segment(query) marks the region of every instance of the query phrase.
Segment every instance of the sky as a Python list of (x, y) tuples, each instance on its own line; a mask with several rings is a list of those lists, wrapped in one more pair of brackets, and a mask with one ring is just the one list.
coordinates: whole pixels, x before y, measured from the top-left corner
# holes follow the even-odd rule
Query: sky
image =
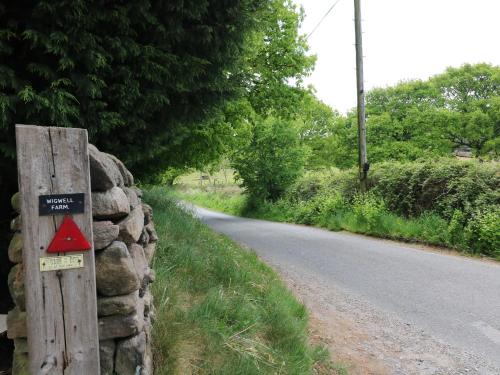
[[(424, 79), (442, 72), (449, 66), (457, 67), (465, 63), (485, 62), (500, 66), (500, 0), (361, 0), (363, 37), (365, 89), (390, 86), (402, 80), (415, 79)], [(309, 38), (310, 53), (317, 55), (316, 67), (313, 74), (306, 79), (306, 84), (311, 84), (316, 88), (318, 97), (333, 108), (345, 112), (356, 105), (355, 51), (354, 42), (354, 0), (340, 0), (320, 26)], [(305, 11), (306, 17), (301, 28), (303, 34), (309, 34), (322, 17), (336, 0), (294, 0), (296, 4), (301, 5)]]

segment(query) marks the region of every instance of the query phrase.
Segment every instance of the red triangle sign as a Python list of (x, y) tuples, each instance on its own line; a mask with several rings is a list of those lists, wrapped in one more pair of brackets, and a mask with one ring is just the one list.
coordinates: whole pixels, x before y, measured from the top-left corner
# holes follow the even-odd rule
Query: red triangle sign
[(48, 253), (70, 252), (75, 251), (82, 251), (91, 249), (91, 245), (80, 230), (77, 225), (70, 216), (66, 215), (61, 225), (56, 233), (47, 250)]

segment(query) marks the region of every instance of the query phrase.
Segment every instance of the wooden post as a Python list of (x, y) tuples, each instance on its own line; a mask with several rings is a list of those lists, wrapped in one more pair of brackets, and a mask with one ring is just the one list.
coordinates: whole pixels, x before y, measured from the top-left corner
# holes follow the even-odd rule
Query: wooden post
[[(23, 248), (23, 262), (25, 270), (25, 286), (30, 370), (31, 374), (71, 375), (100, 374), (94, 254), (92, 239), (92, 207), (91, 203), (87, 132), (83, 129), (77, 129), (16, 125), (16, 133), (19, 185), (21, 196), (21, 205)], [(93, 248), (86, 251), (60, 254), (48, 254), (47, 249), (62, 221), (63, 215), (39, 216), (39, 196), (45, 195), (83, 193), (84, 199), (83, 213), (76, 213), (71, 216)], [(60, 261), (63, 255), (83, 255), (83, 267), (50, 271), (42, 271), (41, 257), (57, 256)]]
[(357, 107), (358, 129), (358, 160), (359, 172), (360, 188), (361, 192), (367, 192), (367, 177), (369, 166), (367, 158), (366, 135), (366, 126), (365, 122), (366, 118), (365, 109), (365, 96), (364, 89), (363, 66), (362, 30), (361, 27), (361, 9), (360, 0), (354, 0), (355, 15), (354, 19), (355, 23), (356, 59), (357, 94)]

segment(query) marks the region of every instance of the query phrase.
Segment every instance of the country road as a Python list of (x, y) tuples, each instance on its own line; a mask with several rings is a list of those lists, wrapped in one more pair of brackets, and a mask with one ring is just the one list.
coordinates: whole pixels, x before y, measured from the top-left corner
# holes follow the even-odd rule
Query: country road
[(193, 208), (194, 214), (213, 229), (252, 249), (279, 272), (290, 287), (309, 308), (313, 325), (313, 336), (330, 347), (334, 357), (346, 362), (351, 368), (350, 374), (475, 374), (500, 375), (500, 264), (468, 258), (442, 252), (420, 249), (416, 246), (365, 237), (343, 232), (332, 232), (315, 228), (234, 217), (200, 208)]

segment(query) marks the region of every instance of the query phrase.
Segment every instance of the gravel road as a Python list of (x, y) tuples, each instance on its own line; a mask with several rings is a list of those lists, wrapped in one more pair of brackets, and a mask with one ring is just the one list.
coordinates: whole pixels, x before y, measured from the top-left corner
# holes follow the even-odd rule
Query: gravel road
[(304, 302), (311, 312), (313, 339), (328, 345), (334, 357), (346, 363), (350, 368), (350, 374), (397, 374), (452, 375), (463, 374), (500, 375), (500, 263), (478, 260), (395, 242), (375, 239), (343, 232), (334, 232), (308, 227), (235, 217), (199, 208), (193, 208), (194, 214), (211, 227), (253, 250), (280, 273), (287, 284)]

